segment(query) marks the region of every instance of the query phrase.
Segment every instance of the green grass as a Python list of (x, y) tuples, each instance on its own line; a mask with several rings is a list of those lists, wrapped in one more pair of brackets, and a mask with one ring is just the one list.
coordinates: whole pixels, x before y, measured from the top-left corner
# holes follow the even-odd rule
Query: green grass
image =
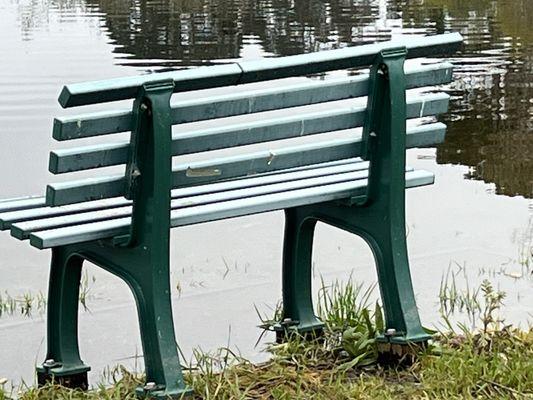
[[(479, 321), (477, 330), (472, 331), (461, 325), (455, 327), (449, 322), (449, 331), (435, 334), (433, 344), (419, 353), (414, 363), (406, 367), (389, 367), (378, 364), (375, 334), (383, 328), (383, 318), (379, 305), (370, 303), (371, 289), (355, 284), (351, 280), (345, 284), (335, 283), (320, 290), (317, 310), (327, 327), (322, 340), (306, 341), (294, 334), (286, 343), (270, 345), (266, 350), (272, 356), (266, 363), (254, 364), (225, 348), (211, 354), (195, 352), (195, 362), (187, 368), (186, 381), (194, 388), (197, 399), (329, 399), (533, 399), (533, 329), (522, 331), (506, 325), (498, 315), (504, 296), (486, 280), (476, 292), (476, 300), (454, 310), (475, 307)], [(4, 390), (0, 392), (0, 400), (18, 397), (24, 400), (45, 399), (134, 399), (134, 388), (143, 382), (142, 376), (119, 367), (106, 373), (106, 384), (84, 393), (51, 385), (42, 388), (24, 387), (12, 389), (4, 382)], [(264, 317), (262, 322), (266, 327), (279, 316), (279, 306), (270, 321)], [(443, 318), (448, 318), (451, 312), (449, 306)]]

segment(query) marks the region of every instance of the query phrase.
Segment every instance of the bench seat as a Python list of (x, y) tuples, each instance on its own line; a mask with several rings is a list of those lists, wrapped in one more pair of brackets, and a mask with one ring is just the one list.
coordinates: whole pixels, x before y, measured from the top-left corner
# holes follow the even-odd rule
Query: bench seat
[[(360, 196), (366, 193), (368, 170), (368, 163), (359, 159), (348, 159), (333, 163), (326, 163), (306, 169), (296, 168), (273, 173), (198, 186), (176, 189), (172, 190), (171, 215), (171, 226), (175, 227), (311, 204)], [(29, 238), (32, 245), (41, 249), (93, 240), (109, 238), (126, 234), (131, 223), (131, 204), (124, 197), (58, 207), (44, 207), (44, 202), (35, 201), (35, 208), (0, 213), (0, 221), (2, 229), (11, 229), (12, 236), (22, 240)], [(433, 184), (433, 173), (406, 168), (406, 188)], [(29, 199), (21, 199), (5, 203), (14, 208), (17, 203), (25, 204)], [(0, 202), (0, 211), (4, 210)]]

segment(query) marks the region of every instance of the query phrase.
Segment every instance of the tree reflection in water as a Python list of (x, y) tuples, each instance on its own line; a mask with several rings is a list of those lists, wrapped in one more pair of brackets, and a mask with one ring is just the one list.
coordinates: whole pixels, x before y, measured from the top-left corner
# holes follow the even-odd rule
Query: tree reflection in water
[[(266, 54), (278, 56), (311, 52), (384, 40), (403, 34), (434, 34), (452, 30), (461, 32), (466, 37), (463, 52), (452, 61), (456, 64), (456, 81), (447, 88), (452, 96), (451, 112), (444, 117), (449, 128), (445, 143), (438, 147), (437, 163), (465, 164), (470, 167), (467, 177), (495, 183), (497, 194), (533, 196), (533, 11), (533, 0), (333, 0), (328, 2), (313, 0), (48, 0), (48, 6), (72, 11), (82, 9), (88, 14), (101, 15), (102, 28), (110, 37), (117, 64), (152, 70), (176, 69), (190, 66), (232, 61), (243, 56), (243, 48), (255, 43)], [(23, 31), (31, 32), (37, 18), (33, 19), (30, 13), (23, 13)], [(43, 8), (43, 1), (31, 0), (32, 7)]]

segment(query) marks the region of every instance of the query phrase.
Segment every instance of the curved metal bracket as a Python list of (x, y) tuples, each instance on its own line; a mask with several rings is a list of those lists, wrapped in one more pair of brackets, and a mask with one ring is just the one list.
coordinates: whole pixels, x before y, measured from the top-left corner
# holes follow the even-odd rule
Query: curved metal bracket
[(113, 244), (121, 246), (133, 246), (139, 244), (147, 234), (169, 230), (170, 198), (170, 193), (172, 186), (171, 147), (172, 143), (171, 130), (172, 126), (170, 100), (174, 90), (174, 80), (169, 80), (148, 82), (141, 86), (133, 105), (133, 128), (131, 134), (128, 159), (125, 176), (125, 197), (133, 201), (132, 223), (129, 235), (114, 238)]
[(364, 205), (377, 199), (384, 187), (390, 187), (389, 183), (394, 182), (394, 187), (401, 187), (403, 193), (405, 186), (405, 142), (406, 120), (406, 82), (404, 70), (404, 64), (407, 52), (405, 47), (382, 50), (376, 57), (375, 61), (370, 71), (369, 91), (365, 121), (363, 129), (362, 158), (370, 162), (367, 194), (364, 198), (358, 197), (351, 200), (351, 204)]

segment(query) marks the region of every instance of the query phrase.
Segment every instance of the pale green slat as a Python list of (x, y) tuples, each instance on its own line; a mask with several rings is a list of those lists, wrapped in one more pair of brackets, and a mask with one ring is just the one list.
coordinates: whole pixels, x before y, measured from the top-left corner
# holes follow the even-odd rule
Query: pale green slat
[[(333, 168), (325, 168), (334, 171), (340, 171), (348, 169), (348, 171), (313, 176), (312, 172), (308, 173), (296, 172), (299, 176), (312, 175), (299, 179), (287, 179), (282, 175), (296, 175), (291, 172), (277, 176), (255, 178), (257, 180), (262, 180), (265, 184), (249, 186), (249, 181), (254, 179), (245, 179), (229, 182), (218, 183), (206, 185), (204, 193), (179, 198), (171, 200), (171, 209), (190, 207), (217, 202), (233, 200), (240, 198), (257, 196), (272, 193), (309, 187), (367, 178), (368, 174), (368, 162), (358, 162), (362, 168), (352, 164), (351, 168), (344, 166), (340, 166)], [(27, 221), (11, 225), (11, 235), (22, 240), (27, 239), (30, 233), (34, 232), (87, 223), (119, 218), (131, 215), (131, 206), (80, 213), (70, 215)], [(223, 191), (217, 190), (213, 187), (220, 184), (227, 186), (232, 183), (237, 183), (234, 188)], [(408, 167), (408, 171), (413, 169)]]
[[(279, 117), (209, 129), (174, 134), (172, 152), (175, 156), (252, 144), (346, 129), (359, 127), (363, 125), (367, 106), (345, 106), (339, 109), (301, 113), (285, 117)], [(129, 141), (115, 143), (52, 151), (49, 160), (49, 171), (55, 174), (122, 164), (127, 162)], [(436, 115), (446, 112), (448, 108), (449, 96), (443, 93), (436, 93), (423, 96), (412, 97), (407, 100), (406, 110), (407, 118)]]
[[(355, 158), (296, 168), (264, 174), (259, 177), (247, 177), (237, 180), (219, 182), (205, 186), (198, 186), (173, 189), (170, 194), (173, 199), (188, 196), (203, 194), (207, 191), (216, 192), (260, 185), (277, 182), (285, 181), (345, 172), (367, 168), (367, 162), (363, 162)], [(122, 197), (113, 198), (55, 207), (43, 207), (0, 213), (0, 230), (8, 229), (15, 223), (50, 218), (57, 218), (74, 214), (125, 206), (132, 202)], [(46, 198), (41, 197), (43, 206)]]
[[(355, 157), (360, 154), (361, 144), (361, 138), (332, 140), (284, 148), (271, 152), (266, 151), (198, 162), (176, 167), (173, 172), (173, 187), (189, 186), (256, 173), (264, 173), (277, 170)], [(112, 197), (117, 197), (123, 195), (125, 178), (122, 174), (100, 178), (95, 178), (48, 185), (47, 190), (47, 204), (52, 205), (61, 205)], [(444, 137), (445, 125), (441, 124), (434, 124), (421, 128), (410, 129), (407, 136), (407, 147), (418, 146), (417, 142), (420, 136), (435, 136), (430, 138), (426, 137), (422, 139), (425, 145), (437, 143)]]
[(462, 36), (458, 33), (422, 37), (412, 36), (408, 38), (404, 37), (395, 40), (373, 44), (319, 52), (309, 53), (302, 55), (239, 62), (240, 68), (244, 71), (239, 83), (247, 83), (303, 75), (370, 65), (374, 62), (376, 56), (380, 51), (402, 47), (408, 48), (406, 58), (410, 59), (422, 57), (439, 56), (456, 52), (462, 43)]
[[(355, 196), (364, 195), (366, 186), (366, 179), (346, 182), (260, 196), (204, 205), (171, 211), (171, 225), (174, 227), (264, 212), (334, 200)], [(103, 239), (127, 234), (131, 221), (130, 217), (116, 219), (38, 232), (30, 235), (30, 243), (34, 246), (41, 249), (82, 242)], [(424, 171), (414, 171), (406, 173), (406, 188), (432, 184), (434, 177), (432, 173)]]
[[(344, 158), (350, 158), (358, 154), (359, 143), (356, 139), (340, 140), (316, 144), (290, 147), (278, 152), (278, 156), (270, 162), (271, 155), (268, 151), (225, 158), (227, 162), (224, 166), (224, 171), (218, 174), (219, 159), (206, 162), (190, 164), (199, 166), (192, 170), (185, 168), (180, 170), (179, 168), (173, 171), (173, 187), (185, 186), (234, 177), (251, 173), (258, 173), (273, 170), (336, 160)], [(100, 178), (96, 178), (52, 184), (47, 186), (47, 204), (55, 206), (100, 199), (107, 197), (117, 197), (123, 195), (125, 180), (124, 175), (117, 175)], [(206, 173), (215, 174), (215, 178), (205, 176)], [(245, 165), (251, 166), (246, 171), (242, 169)], [(282, 160), (287, 161), (284, 165)]]
[(157, 74), (113, 79), (108, 80), (65, 85), (58, 100), (63, 107), (68, 107), (135, 98), (139, 88), (145, 83), (158, 80), (171, 79), (175, 82), (175, 92), (179, 92), (218, 87), (305, 75), (314, 74), (334, 70), (367, 66), (373, 63), (376, 55), (381, 51), (398, 47), (404, 46), (408, 49), (407, 58), (412, 58), (450, 54), (458, 50), (462, 42), (462, 37), (458, 32), (440, 35), (422, 37), (414, 36), (398, 40), (299, 55), (250, 61), (209, 67), (200, 67), (195, 69)]
[(122, 206), (130, 204), (131, 202), (122, 197), (82, 203), (80, 204), (67, 205), (56, 207), (46, 207), (45, 197), (43, 195), (39, 206), (29, 209), (23, 209), (19, 208), (0, 212), (0, 230), (5, 230), (10, 228), (13, 223), (26, 221), (48, 217), (53, 217), (62, 216), (75, 213), (99, 210)]
[[(360, 76), (322, 81), (312, 81), (302, 84), (284, 85), (269, 89), (253, 90), (231, 94), (215, 96), (198, 100), (181, 101), (172, 104), (172, 111), (173, 124), (187, 123), (209, 119), (235, 116), (292, 107), (300, 106), (364, 96), (368, 93), (368, 74)], [(61, 117), (54, 120), (53, 138), (57, 140), (67, 140), (123, 132), (131, 130), (131, 111), (127, 110), (102, 112), (73, 116)], [(407, 88), (414, 88), (451, 82), (453, 66), (449, 63), (439, 63), (408, 68), (406, 72), (406, 82)]]
[(118, 78), (106, 80), (71, 84), (63, 87), (58, 100), (63, 108), (135, 98), (140, 87), (146, 83), (173, 79), (175, 86), (175, 92), (181, 91), (194, 90), (233, 85), (237, 84), (242, 73), (241, 69), (237, 63), (197, 68), (177, 71)]
[(45, 196), (24, 196), (26, 197), (13, 198), (0, 200), (0, 213), (9, 212), (14, 212), (14, 211), (31, 209), (41, 207), (45, 205)]
[[(248, 174), (263, 173), (306, 165), (349, 158), (360, 155), (361, 147), (361, 137), (355, 138), (339, 139), (280, 149), (271, 152), (267, 151), (222, 158), (218, 160), (214, 159), (195, 163), (192, 169), (189, 164), (174, 167), (173, 180), (174, 187), (182, 187), (203, 184), (219, 180), (229, 179)], [(439, 123), (407, 129), (406, 147), (423, 147), (441, 142), (445, 137), (446, 125)]]
[[(367, 179), (361, 179), (354, 182), (346, 182), (266, 195), (247, 199), (241, 199), (220, 203), (209, 204), (202, 206), (173, 210), (171, 214), (171, 226), (176, 227), (259, 213), (323, 202), (343, 199), (349, 197), (362, 196), (366, 194)], [(434, 184), (434, 173), (419, 170), (406, 173), (406, 188)]]

